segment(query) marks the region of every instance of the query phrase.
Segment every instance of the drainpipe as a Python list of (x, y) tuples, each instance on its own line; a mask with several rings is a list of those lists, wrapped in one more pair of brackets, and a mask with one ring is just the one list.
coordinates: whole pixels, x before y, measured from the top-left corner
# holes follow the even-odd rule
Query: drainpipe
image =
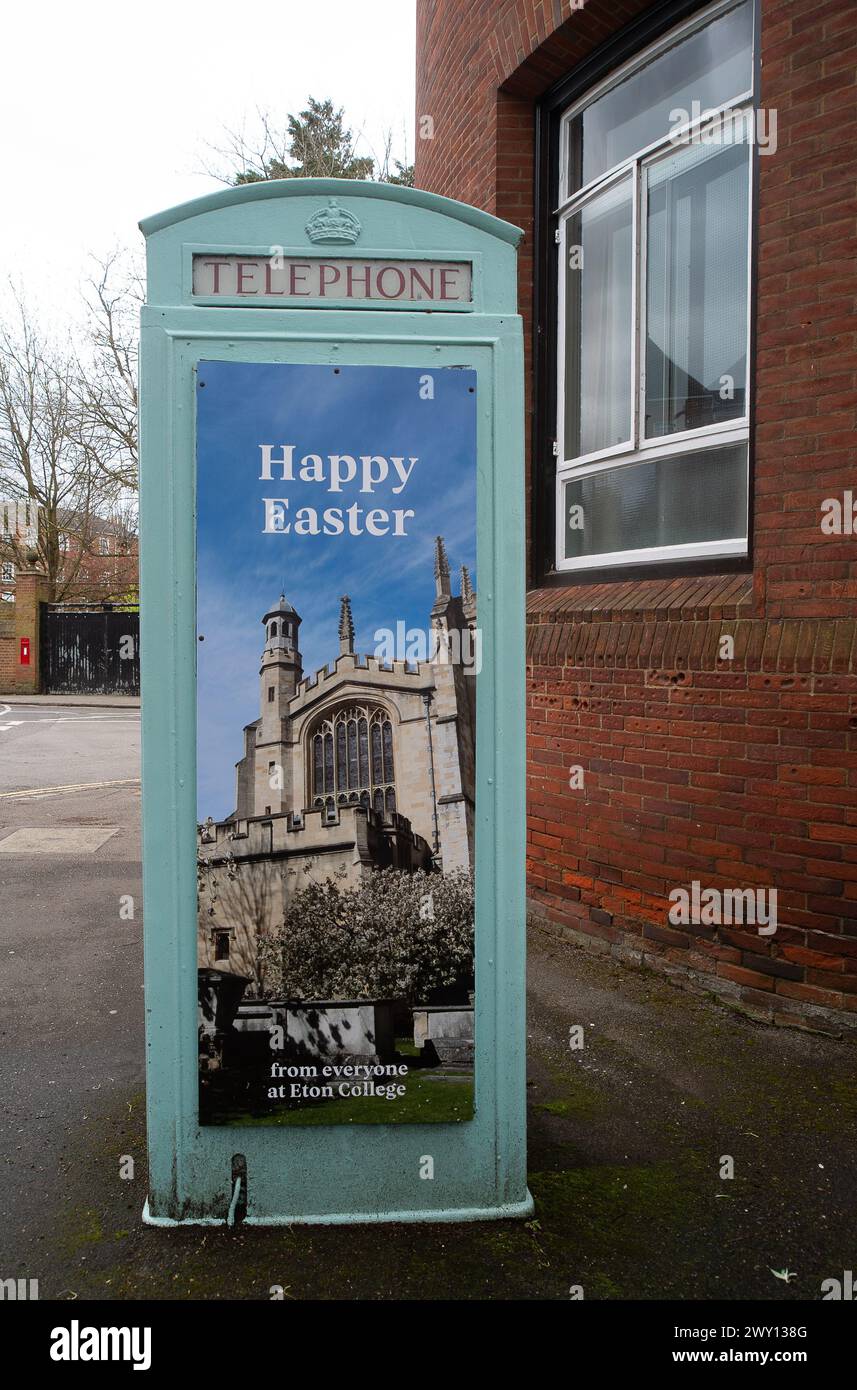
[(433, 854), (437, 858), (440, 848), (439, 843), (437, 801), (430, 716), (431, 692), (426, 692), (422, 697), (425, 709), (426, 726), (428, 743), (430, 778), (431, 784), (433, 833)]

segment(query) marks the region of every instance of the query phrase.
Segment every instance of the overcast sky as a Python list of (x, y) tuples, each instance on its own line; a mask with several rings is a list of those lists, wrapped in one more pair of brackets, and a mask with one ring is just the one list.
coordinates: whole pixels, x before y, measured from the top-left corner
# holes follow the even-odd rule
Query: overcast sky
[(0, 83), (0, 149), (4, 188), (0, 236), (3, 290), (11, 275), (32, 301), (75, 317), (88, 255), (135, 242), (139, 218), (223, 186), (201, 171), (214, 159), (206, 143), (222, 143), (223, 127), (252, 129), (257, 107), (284, 116), (304, 108), (308, 94), (343, 106), (351, 129), (364, 131), (359, 153), (380, 152), (385, 129), (392, 129), (396, 156), (413, 160), (414, 0), (342, 0), (250, 6), (211, 0), (201, 6), (184, 0), (148, 0), (145, 5), (87, 0), (73, 4), (30, 0), (3, 8), (3, 77)]

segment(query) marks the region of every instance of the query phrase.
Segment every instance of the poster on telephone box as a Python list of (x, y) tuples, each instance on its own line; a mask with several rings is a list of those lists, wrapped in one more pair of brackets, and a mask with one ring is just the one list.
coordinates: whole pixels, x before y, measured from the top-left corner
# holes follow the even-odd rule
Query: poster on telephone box
[(474, 1114), (474, 865), (477, 683), (483, 655), (477, 615), (476, 524), (476, 372), (467, 368), (308, 365), (202, 361), (196, 375), (198, 1031), (200, 1123), (219, 1125), (395, 1124), (468, 1122)]

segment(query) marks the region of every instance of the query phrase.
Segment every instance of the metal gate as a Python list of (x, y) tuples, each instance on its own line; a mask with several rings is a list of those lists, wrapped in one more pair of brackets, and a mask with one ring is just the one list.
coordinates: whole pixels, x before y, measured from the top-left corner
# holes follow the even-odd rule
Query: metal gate
[(110, 605), (74, 609), (60, 605), (42, 604), (41, 611), (40, 654), (42, 690), (46, 693), (115, 693), (138, 695), (140, 686), (139, 641), (139, 611), (115, 611)]

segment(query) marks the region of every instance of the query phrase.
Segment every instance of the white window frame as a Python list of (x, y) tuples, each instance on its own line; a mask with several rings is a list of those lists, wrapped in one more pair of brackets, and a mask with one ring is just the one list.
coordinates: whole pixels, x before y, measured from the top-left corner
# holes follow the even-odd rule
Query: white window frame
[[(751, 88), (667, 133), (568, 195), (570, 124), (581, 111), (662, 53), (739, 5), (743, 0), (720, 0), (682, 23), (596, 84), (563, 113), (560, 131), (560, 202), (554, 211), (558, 219), (557, 243), (558, 277), (556, 380), (557, 390), (555, 506), (555, 567), (558, 572), (592, 570), (667, 561), (747, 556), (750, 537), (746, 536), (565, 558), (565, 486), (570, 479), (710, 448), (722, 448), (739, 442), (747, 444), (748, 456), (745, 478), (749, 500), (749, 440), (751, 404), (751, 282), (755, 213), (756, 141), (750, 139), (748, 164), (747, 313), (745, 409), (742, 417), (648, 439), (642, 433), (645, 415), (646, 249), (645, 191), (644, 170), (686, 147), (678, 136), (692, 137), (715, 117), (729, 111), (737, 118), (747, 112), (755, 120), (755, 88)], [(567, 276), (578, 272), (569, 269), (567, 230), (571, 218), (591, 199), (631, 175), (632, 187), (631, 376), (630, 440), (573, 458), (565, 458)], [(751, 37), (751, 71), (755, 73), (755, 38)]]
[(7, 583), (15, 582), (16, 571), (14, 562), (5, 561), (0, 564), (0, 582)]

